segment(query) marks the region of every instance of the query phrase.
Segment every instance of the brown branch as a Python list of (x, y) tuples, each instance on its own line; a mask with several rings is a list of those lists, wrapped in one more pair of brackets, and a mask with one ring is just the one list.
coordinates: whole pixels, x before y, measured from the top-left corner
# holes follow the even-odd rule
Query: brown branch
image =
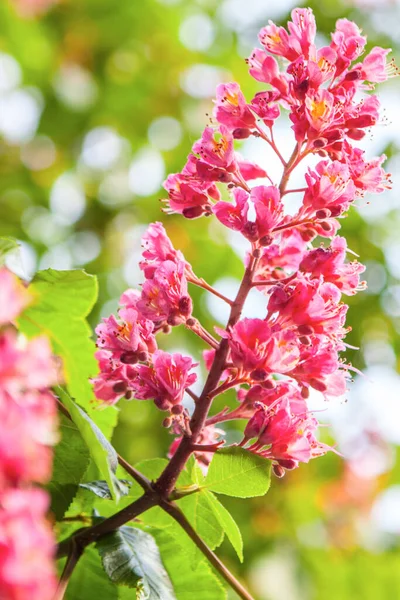
[(161, 506), (183, 529), (218, 572), (238, 595), (243, 600), (255, 600), (250, 594), (227, 568), (217, 556), (199, 536), (178, 506), (174, 503), (171, 502), (161, 503)]
[[(213, 400), (212, 393), (218, 385), (225, 367), (229, 349), (228, 339), (222, 339), (217, 350), (207, 379), (192, 416), (190, 423), (191, 436), (182, 438), (180, 445), (163, 472), (153, 486), (159, 493), (161, 497), (167, 498), (172, 491), (179, 476), (192, 452), (192, 446), (196, 441), (205, 424), (209, 410)], [(258, 251), (256, 256), (252, 256), (246, 269), (236, 297), (232, 306), (227, 326), (228, 329), (235, 325), (240, 318), (245, 300), (252, 286), (252, 279), (258, 260)]]
[(72, 574), (74, 569), (78, 562), (84, 550), (76, 543), (74, 538), (71, 538), (68, 548), (68, 557), (58, 584), (53, 600), (63, 600), (64, 596)]

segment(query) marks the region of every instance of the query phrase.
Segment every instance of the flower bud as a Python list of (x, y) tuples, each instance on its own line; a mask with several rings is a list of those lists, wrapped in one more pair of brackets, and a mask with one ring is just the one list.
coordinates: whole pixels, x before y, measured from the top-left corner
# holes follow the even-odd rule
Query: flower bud
[(258, 369), (254, 369), (250, 374), (251, 379), (253, 379), (255, 381), (263, 381), (267, 378), (268, 374), (265, 370), (261, 368), (256, 368)]
[(137, 353), (133, 352), (123, 352), (120, 357), (120, 361), (124, 364), (134, 364), (138, 362), (138, 357)]
[(183, 209), (182, 214), (185, 218), (192, 219), (198, 218), (199, 217), (203, 215), (205, 211), (203, 206), (192, 206), (194, 207), (190, 207)]
[(316, 211), (316, 217), (319, 219), (325, 219), (330, 217), (331, 215), (331, 211), (328, 209), (321, 209)]
[(308, 398), (310, 394), (309, 392), (309, 388), (304, 386), (301, 389), (301, 394), (302, 398), (306, 399)]
[(117, 393), (124, 393), (127, 387), (126, 383), (123, 381), (117, 381), (113, 386), (113, 391)]
[(192, 308), (192, 302), (190, 297), (188, 296), (184, 296), (180, 298), (178, 306), (179, 310), (182, 315), (186, 316), (190, 315)]
[(283, 478), (285, 474), (285, 470), (281, 465), (277, 464), (273, 464), (272, 467), (273, 472), (275, 476), (279, 478)]
[(233, 138), (238, 139), (244, 139), (248, 138), (251, 134), (251, 132), (249, 129), (243, 128), (237, 128), (232, 132)]
[(162, 425), (164, 428), (168, 428), (171, 427), (173, 420), (172, 421), (171, 417), (167, 417), (163, 420)]
[(144, 351), (142, 351), (138, 353), (138, 360), (141, 362), (147, 362), (149, 357), (148, 353)]
[(154, 402), (157, 408), (163, 411), (168, 411), (170, 408), (170, 402), (167, 400), (163, 398), (161, 398), (157, 397), (159, 398), (154, 398)]
[(260, 245), (263, 246), (269, 246), (273, 241), (273, 236), (269, 235), (264, 235), (259, 241)]
[(258, 237), (258, 228), (256, 223), (248, 221), (243, 228), (242, 232), (245, 237), (250, 241), (256, 241)]
[(176, 404), (178, 405), (173, 405), (171, 409), (171, 413), (174, 415), (180, 415), (184, 411), (184, 407), (180, 404)]
[(300, 335), (303, 335), (308, 336), (313, 334), (314, 332), (314, 331), (313, 327), (307, 324), (303, 324), (303, 325), (298, 326), (298, 331)]

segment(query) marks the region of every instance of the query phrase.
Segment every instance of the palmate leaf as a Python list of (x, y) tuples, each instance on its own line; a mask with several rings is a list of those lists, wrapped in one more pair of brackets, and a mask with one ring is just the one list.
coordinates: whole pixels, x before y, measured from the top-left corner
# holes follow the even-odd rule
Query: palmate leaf
[(238, 497), (245, 498), (264, 495), (269, 489), (271, 477), (271, 464), (268, 460), (239, 447), (227, 447), (229, 448), (219, 450), (215, 454), (210, 465), (204, 484), (208, 489), (217, 493)]
[(51, 497), (51, 510), (58, 521), (62, 518), (76, 494), (78, 486), (81, 481), (90, 462), (90, 453), (76, 425), (69, 419), (62, 414), (60, 417), (60, 440), (54, 449), (54, 453), (52, 477), (50, 482), (47, 486)]
[(19, 318), (19, 329), (29, 337), (45, 334), (50, 339), (54, 352), (62, 358), (62, 366), (66, 385), (71, 396), (84, 408), (106, 436), (110, 438), (117, 419), (117, 410), (111, 407), (103, 411), (97, 410), (90, 378), (96, 374), (98, 369), (94, 355), (96, 348), (91, 336), (91, 330), (85, 319), (91, 310), (97, 298), (98, 288), (97, 279), (81, 270), (59, 271), (50, 269), (37, 272), (30, 286), (36, 301), (27, 308)]
[(97, 547), (101, 556), (104, 569), (112, 581), (117, 584), (137, 588), (137, 598), (145, 600), (177, 600), (173, 588), (171, 581), (161, 559), (160, 553), (154, 538), (148, 533), (133, 527), (123, 526), (116, 531), (100, 539), (97, 543)]

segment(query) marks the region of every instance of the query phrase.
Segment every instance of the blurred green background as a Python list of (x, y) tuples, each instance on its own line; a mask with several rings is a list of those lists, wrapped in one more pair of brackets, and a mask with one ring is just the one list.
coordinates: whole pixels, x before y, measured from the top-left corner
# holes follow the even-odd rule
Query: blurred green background
[[(26, 279), (38, 268), (83, 268), (99, 276), (100, 296), (92, 324), (116, 309), (120, 293), (128, 286), (137, 286), (141, 279), (137, 264), (140, 253), (140, 237), (150, 220), (163, 220), (172, 239), (193, 265), (195, 272), (229, 295), (242, 274), (243, 244), (210, 219), (188, 221), (176, 216), (166, 218), (160, 210), (161, 183), (168, 173), (179, 171), (208, 118), (216, 85), (221, 81), (238, 80), (248, 99), (261, 87), (248, 76), (244, 59), (257, 43), (257, 31), (271, 19), (284, 23), (295, 4), (288, 0), (60, 0), (3, 0), (0, 4), (0, 235), (13, 235), (23, 242), (21, 252), (9, 265)], [(400, 157), (399, 80), (390, 80), (379, 91), (384, 110), (381, 123), (363, 143), (371, 156), (385, 152), (394, 182), (393, 190), (358, 202), (341, 228), (351, 248), (366, 265), (369, 290), (351, 299), (349, 343), (361, 351), (348, 350), (348, 359), (364, 374), (356, 376), (347, 397), (327, 406), (316, 395), (310, 401), (327, 427), (321, 431), (327, 441), (335, 440), (344, 458), (331, 454), (274, 481), (268, 496), (252, 501), (226, 500), (244, 534), (246, 563), (240, 566), (227, 543), (219, 552), (261, 600), (382, 600), (400, 598), (400, 465), (397, 447), (400, 442), (399, 356), (400, 304)], [(326, 42), (337, 18), (346, 17), (356, 21), (368, 36), (370, 45), (392, 46), (395, 58), (400, 52), (400, 5), (394, 1), (321, 0), (306, 4), (315, 10), (321, 44)], [(131, 462), (166, 454), (171, 438), (160, 426), (162, 416), (150, 402), (120, 403), (120, 419), (113, 440), (117, 449)], [(225, 319), (224, 306), (193, 289), (197, 315), (208, 328)], [(167, 348), (182, 349), (199, 360), (203, 346), (181, 327), (163, 342)], [(277, 142), (287, 156), (293, 142), (285, 123), (278, 131)], [(265, 162), (262, 146), (246, 141), (240, 152)], [(263, 310), (260, 297), (253, 297), (246, 309), (254, 314)], [(228, 440), (238, 439), (238, 432), (227, 426)], [(219, 399), (220, 407), (234, 398)]]

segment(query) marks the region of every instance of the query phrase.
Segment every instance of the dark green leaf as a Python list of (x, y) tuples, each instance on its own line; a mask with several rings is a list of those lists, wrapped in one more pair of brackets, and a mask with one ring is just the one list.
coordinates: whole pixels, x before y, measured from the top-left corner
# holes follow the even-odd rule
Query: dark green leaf
[(218, 493), (244, 498), (264, 495), (268, 490), (270, 485), (271, 471), (271, 465), (270, 461), (252, 453), (239, 447), (230, 447), (216, 452), (210, 465), (207, 476), (205, 480), (205, 485), (211, 490)]
[(55, 353), (61, 357), (65, 380), (69, 393), (90, 415), (106, 436), (110, 437), (116, 422), (116, 409), (112, 407), (102, 411), (97, 410), (90, 378), (97, 374), (98, 368), (94, 355), (96, 348), (91, 336), (92, 332), (85, 319), (96, 301), (98, 288), (97, 279), (81, 270), (59, 271), (50, 269), (37, 272), (29, 288), (35, 296), (35, 302), (25, 310), (19, 319), (19, 327), (29, 338), (44, 333), (50, 339)]
[(87, 600), (91, 599), (100, 600), (119, 600), (120, 596), (118, 587), (109, 580), (102, 566), (101, 561), (95, 548), (92, 546), (86, 548), (84, 553), (74, 570), (66, 590), (65, 600)]
[(83, 477), (90, 461), (90, 453), (79, 431), (74, 423), (63, 415), (60, 415), (60, 440), (54, 449), (53, 469), (52, 478), (48, 486), (51, 497), (51, 509), (57, 520), (60, 520), (64, 515), (75, 495), (79, 484)]
[(101, 475), (107, 482), (110, 490), (114, 499), (118, 500), (121, 493), (119, 481), (115, 475), (118, 465), (118, 458), (114, 449), (97, 426), (85, 412), (81, 407), (77, 405), (61, 387), (54, 388), (61, 400), (68, 410), (73, 421), (79, 430)]
[[(103, 499), (112, 499), (112, 495), (109, 487), (106, 481), (102, 480), (98, 480), (96, 481), (86, 482), (80, 484), (80, 487), (88, 490), (92, 492), (99, 497)], [(130, 481), (124, 480), (119, 479), (119, 491), (121, 495), (126, 495), (129, 493)]]
[(142, 593), (137, 597), (149, 600), (176, 600), (171, 581), (163, 565), (157, 545), (154, 539), (150, 534), (135, 528), (124, 526), (113, 533), (103, 537), (97, 543), (98, 548), (105, 571), (113, 582), (119, 584), (137, 588)]

